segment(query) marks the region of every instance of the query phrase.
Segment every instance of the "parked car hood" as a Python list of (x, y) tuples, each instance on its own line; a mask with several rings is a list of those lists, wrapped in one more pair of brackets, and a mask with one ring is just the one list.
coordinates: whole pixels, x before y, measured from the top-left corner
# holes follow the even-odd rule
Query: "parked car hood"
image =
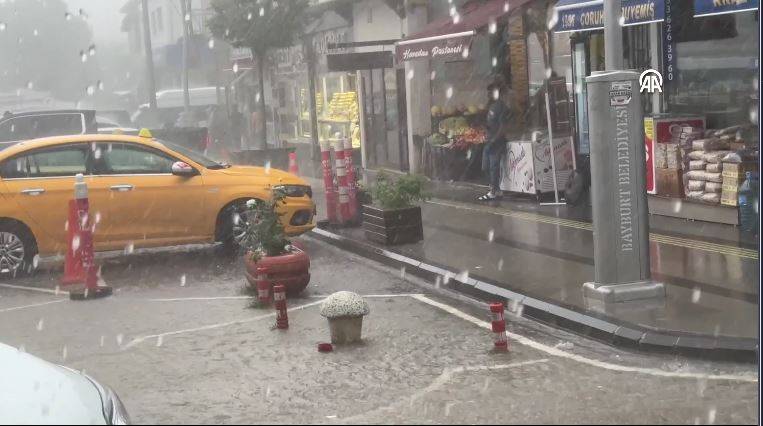
[(106, 424), (100, 393), (92, 382), (81, 373), (50, 363), (14, 348), (0, 343), (0, 419), (0, 423), (7, 424)]
[(278, 169), (252, 166), (232, 166), (225, 169), (220, 170), (221, 173), (234, 176), (249, 176), (269, 179), (271, 184), (276, 185), (281, 184), (304, 185), (308, 185), (304, 180), (294, 175)]

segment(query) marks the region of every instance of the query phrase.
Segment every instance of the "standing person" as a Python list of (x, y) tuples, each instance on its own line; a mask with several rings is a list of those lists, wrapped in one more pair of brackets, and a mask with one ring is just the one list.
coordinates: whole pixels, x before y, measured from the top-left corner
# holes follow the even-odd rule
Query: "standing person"
[(508, 108), (504, 103), (502, 99), (503, 89), (501, 85), (497, 83), (492, 83), (487, 87), (488, 103), (489, 104), (486, 121), (487, 133), (487, 139), (484, 146), (482, 168), (487, 174), (489, 179), (490, 189), (488, 193), (479, 197), (478, 201), (489, 201), (500, 199), (503, 195), (500, 188), (501, 172), (501, 162), (506, 150), (506, 143), (505, 134), (508, 118)]
[(230, 121), (230, 131), (232, 143), (231, 151), (240, 151), (242, 146), (242, 135), (243, 115), (238, 109), (238, 105), (233, 105)]

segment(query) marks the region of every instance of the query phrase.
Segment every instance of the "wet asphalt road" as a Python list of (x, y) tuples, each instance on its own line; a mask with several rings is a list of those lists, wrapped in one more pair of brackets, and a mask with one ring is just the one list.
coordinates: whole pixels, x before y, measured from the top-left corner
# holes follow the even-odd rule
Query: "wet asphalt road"
[[(289, 300), (289, 331), (273, 331), (274, 313), (268, 309), (252, 309), (240, 292), (244, 282), (240, 260), (221, 255), (214, 247), (196, 247), (159, 251), (147, 251), (102, 260), (104, 277), (116, 290), (114, 297), (98, 301), (72, 302), (60, 295), (0, 287), (0, 340), (48, 360), (88, 372), (117, 390), (137, 423), (530, 423), (668, 423), (695, 424), (758, 423), (757, 371), (754, 365), (697, 361), (675, 356), (634, 354), (519, 318), (509, 317), (509, 330), (513, 336), (510, 353), (492, 353), (485, 306), (450, 296), (406, 274), (338, 250), (308, 237), (303, 239), (312, 258), (312, 284), (301, 297)], [(370, 296), (371, 314), (364, 320), (364, 343), (323, 354), (317, 352), (317, 343), (329, 340), (327, 324), (317, 311), (322, 296), (338, 290), (351, 290)], [(61, 271), (55, 268), (32, 277), (13, 281), (13, 285), (53, 288)]]

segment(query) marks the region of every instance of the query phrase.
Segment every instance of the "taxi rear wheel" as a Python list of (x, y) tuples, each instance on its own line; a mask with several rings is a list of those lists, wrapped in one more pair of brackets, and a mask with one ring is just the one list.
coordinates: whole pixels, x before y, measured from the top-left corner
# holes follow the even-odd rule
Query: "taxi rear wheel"
[(38, 250), (33, 236), (27, 227), (20, 223), (15, 221), (0, 221), (0, 277), (12, 277), (25, 275), (31, 273), (35, 267), (34, 260)]

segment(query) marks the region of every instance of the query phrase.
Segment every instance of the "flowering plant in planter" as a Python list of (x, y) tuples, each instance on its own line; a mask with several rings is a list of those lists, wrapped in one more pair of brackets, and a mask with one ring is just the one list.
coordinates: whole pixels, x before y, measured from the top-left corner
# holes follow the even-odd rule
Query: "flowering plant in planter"
[(272, 199), (268, 201), (253, 199), (247, 201), (245, 214), (247, 219), (244, 236), (240, 244), (241, 249), (255, 262), (265, 256), (277, 256), (287, 252), (290, 242), (286, 237), (284, 229), (280, 222), (280, 215), (277, 211), (278, 204), (282, 202), (285, 196), (281, 191), (274, 191)]
[(326, 317), (329, 323), (332, 343), (336, 344), (349, 343), (360, 341), (362, 329), (362, 321), (364, 316), (369, 314), (370, 310), (367, 302), (359, 295), (355, 293), (347, 291), (339, 291), (326, 298), (321, 305), (320, 312), (321, 316)]
[(240, 244), (244, 257), (246, 268), (246, 276), (251, 286), (256, 287), (261, 303), (269, 300), (273, 285), (280, 284), (286, 286), (287, 292), (293, 294), (299, 293), (306, 288), (310, 279), (309, 269), (310, 263), (307, 253), (296, 245), (291, 243), (286, 237), (284, 229), (280, 222), (280, 214), (276, 210), (286, 195), (279, 191), (274, 191), (271, 200), (267, 201), (259, 200), (249, 200), (246, 204), (244, 234)]

